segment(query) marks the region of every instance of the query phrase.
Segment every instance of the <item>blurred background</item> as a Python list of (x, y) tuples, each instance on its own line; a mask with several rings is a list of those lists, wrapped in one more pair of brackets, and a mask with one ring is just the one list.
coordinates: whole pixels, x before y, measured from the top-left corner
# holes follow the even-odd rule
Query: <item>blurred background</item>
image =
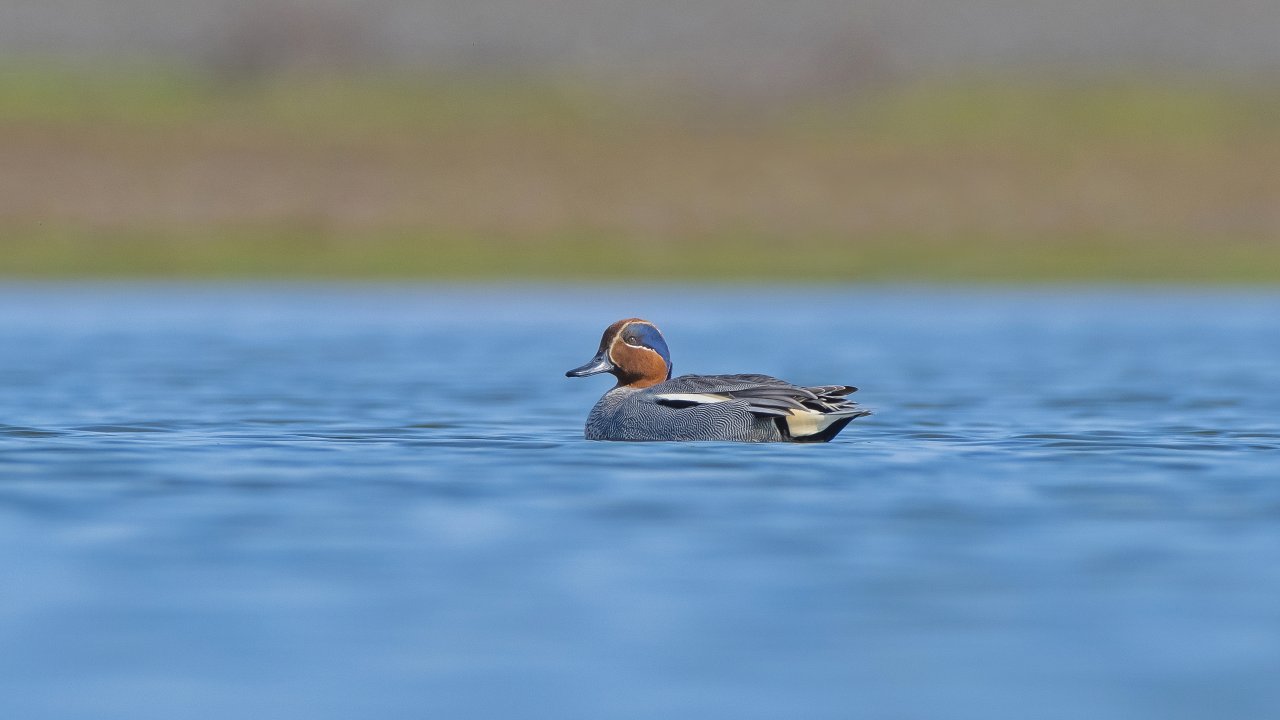
[(839, 1), (648, 0), (644, 2), (395, 0), (0, 0), (0, 277), (736, 279), (963, 281), (1080, 280), (1274, 282), (1280, 272), (1280, 4), (1263, 0), (1121, 0)]
[[(1275, 0), (345, 0), (0, 0), (0, 648), (0, 719), (589, 718), (1173, 720), (1276, 717), (1280, 702), (1280, 364), (1280, 3)], [(678, 373), (763, 372), (803, 384), (852, 383), (873, 413), (827, 445), (585, 443), (582, 423), (610, 380), (562, 376), (590, 357), (609, 322), (637, 315), (666, 332)]]

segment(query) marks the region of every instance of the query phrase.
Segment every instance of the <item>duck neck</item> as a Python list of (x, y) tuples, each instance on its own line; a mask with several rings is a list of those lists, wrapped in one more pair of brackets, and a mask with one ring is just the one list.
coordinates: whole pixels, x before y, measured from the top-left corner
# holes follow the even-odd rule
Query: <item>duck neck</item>
[(617, 388), (642, 389), (654, 386), (663, 383), (667, 378), (663, 376), (647, 375), (637, 375), (619, 374)]

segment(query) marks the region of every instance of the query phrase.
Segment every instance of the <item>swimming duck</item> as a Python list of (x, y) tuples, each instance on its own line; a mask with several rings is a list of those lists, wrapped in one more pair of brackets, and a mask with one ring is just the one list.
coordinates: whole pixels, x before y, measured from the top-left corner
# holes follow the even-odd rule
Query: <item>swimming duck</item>
[(605, 330), (596, 355), (587, 363), (566, 373), (566, 377), (582, 377), (608, 372), (615, 376), (619, 383), (599, 400), (588, 416), (584, 437), (593, 440), (660, 441), (716, 440), (750, 442), (825, 442), (833, 439), (851, 420), (871, 413), (844, 397), (857, 389), (846, 385), (803, 387), (761, 374), (708, 375), (684, 375), (673, 379), (670, 352), (657, 326), (638, 317), (616, 321)]

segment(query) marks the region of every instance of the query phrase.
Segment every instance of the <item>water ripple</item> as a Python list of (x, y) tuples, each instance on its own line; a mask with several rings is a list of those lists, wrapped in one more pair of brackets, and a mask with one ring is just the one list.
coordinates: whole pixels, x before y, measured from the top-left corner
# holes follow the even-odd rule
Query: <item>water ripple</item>
[[(472, 716), (422, 699), (471, 694), (491, 701), (501, 717), (517, 706), (594, 717), (693, 714), (720, 717), (980, 716), (996, 703), (1054, 717), (1262, 717), (1279, 704), (1280, 484), (1275, 481), (1280, 443), (1280, 318), (1274, 293), (841, 289), (750, 293), (670, 288), (562, 289), (143, 287), (0, 289), (0, 493), (0, 630), (6, 688), (105, 715), (143, 717), (127, 699), (180, 697), (186, 718), (261, 716), (307, 698), (316, 717)], [(593, 349), (604, 321), (647, 313), (666, 330), (680, 372), (756, 370), (806, 382), (851, 382), (874, 411), (828, 445), (634, 444), (585, 442), (581, 425), (608, 379), (568, 380), (562, 374)]]

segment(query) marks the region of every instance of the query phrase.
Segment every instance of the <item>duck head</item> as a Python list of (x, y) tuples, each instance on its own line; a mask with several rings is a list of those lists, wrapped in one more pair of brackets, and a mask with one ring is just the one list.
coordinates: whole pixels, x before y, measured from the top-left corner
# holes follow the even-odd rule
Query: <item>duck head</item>
[(582, 377), (607, 372), (617, 376), (619, 385), (641, 388), (653, 386), (670, 379), (672, 368), (669, 351), (663, 337), (656, 326), (640, 317), (616, 321), (605, 330), (597, 352), (593, 358), (585, 364), (566, 373), (566, 377)]

